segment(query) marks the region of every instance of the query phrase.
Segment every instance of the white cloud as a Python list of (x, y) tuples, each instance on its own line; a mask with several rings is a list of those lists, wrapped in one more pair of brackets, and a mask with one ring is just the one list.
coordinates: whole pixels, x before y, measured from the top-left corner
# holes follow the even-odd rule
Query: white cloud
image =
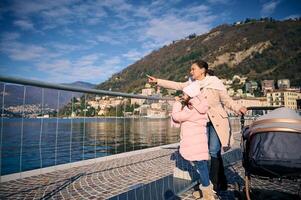
[(213, 4), (227, 4), (232, 0), (207, 0), (208, 3)]
[(47, 49), (38, 45), (29, 45), (17, 42), (8, 42), (10, 43), (1, 44), (1, 48), (0, 46), (1, 52), (2, 52), (8, 55), (11, 59), (15, 60), (26, 61), (31, 61), (44, 58), (45, 56), (49, 57), (51, 55), (53, 56)]
[(44, 47), (40, 45), (23, 43), (18, 41), (19, 37), (20, 39), (20, 34), (18, 33), (12, 32), (14, 33), (4, 33), (1, 38), (0, 45), (0, 49), (1, 53), (6, 54), (10, 59), (20, 61), (29, 61), (34, 62), (47, 59), (51, 59), (60, 56), (60, 54), (59, 53), (50, 51), (49, 49)]
[(17, 26), (23, 30), (35, 30), (34, 26), (32, 22), (28, 20), (16, 20), (15, 22), (14, 20), (14, 25)]
[(121, 59), (119, 57), (115, 56), (109, 59), (106, 59), (104, 63), (105, 66), (113, 66), (115, 68), (120, 66), (117, 66), (121, 63)]
[(25, 1), (13, 0), (9, 9), (13, 11), (16, 15), (20, 17), (24, 17), (38, 13), (39, 13), (43, 11), (56, 9), (61, 8), (64, 6), (73, 5), (78, 2), (80, 1), (78, 0), (62, 0), (58, 1), (46, 0), (27, 0)]
[(78, 51), (85, 50), (90, 48), (89, 46), (82, 44), (70, 44), (55, 42), (52, 42), (48, 43), (48, 46), (52, 46), (56, 51), (64, 52), (68, 51), (69, 52), (74, 51)]
[(82, 81), (95, 82), (99, 83), (100, 79), (102, 81), (106, 79), (113, 74), (121, 70), (120, 61), (122, 60), (118, 57), (113, 57), (106, 59), (101, 65), (99, 58), (103, 55), (93, 54), (89, 54), (81, 57), (75, 60), (63, 59), (54, 60), (49, 62), (43, 62), (37, 63), (37, 69), (41, 72), (47, 74), (47, 80), (59, 83), (64, 82)]
[[(82, 81), (86, 81), (92, 83), (99, 83), (106, 80), (114, 74), (119, 72), (127, 66), (121, 62), (124, 60), (117, 56), (105, 59), (103, 63), (99, 63), (99, 59), (94, 62), (87, 62), (90, 61), (86, 58), (91, 58), (91, 60), (94, 60), (96, 56), (92, 54), (93, 55), (87, 55), (80, 58), (76, 60), (55, 60), (49, 63), (37, 63), (38, 70), (46, 75), (48, 82), (54, 82), (58, 83), (67, 82)], [(34, 79), (41, 79), (41, 77), (37, 77)], [(84, 61), (88, 61), (85, 63)]]
[(271, 1), (270, 1), (262, 5), (261, 14), (262, 17), (270, 16), (275, 10), (277, 6), (280, 2), (281, 1), (273, 0)]
[(121, 44), (121, 42), (111, 36), (102, 35), (98, 35), (97, 37), (96, 35), (96, 39), (99, 43), (100, 42), (108, 43), (114, 45)]
[(86, 66), (90, 66), (94, 64), (102, 55), (100, 54), (89, 54), (91, 55), (86, 55), (82, 57), (75, 62), (75, 66), (79, 66), (81, 67)]
[(155, 41), (156, 43), (161, 44), (166, 44), (172, 42), (170, 41), (181, 39), (193, 33), (200, 34), (207, 32), (210, 28), (210, 24), (209, 22), (213, 20), (213, 17), (205, 17), (204, 16), (203, 21), (193, 21), (172, 15), (161, 18), (157, 18), (150, 20), (149, 25), (145, 32), (145, 37), (143, 34), (143, 37), (149, 38)]
[(289, 19), (293, 19), (300, 18), (301, 16), (298, 14), (293, 14), (295, 15), (290, 15), (285, 17), (284, 20)]
[(42, 62), (37, 65), (37, 69), (44, 72), (52, 74), (63, 73), (67, 73), (72, 71), (72, 64), (70, 60), (66, 59), (58, 59), (60, 60), (55, 60), (51, 62), (47, 63), (48, 62)]
[(136, 61), (143, 57), (145, 54), (145, 53), (140, 51), (140, 52), (136, 50), (131, 50), (129, 51), (121, 56), (123, 56), (123, 57), (127, 58), (127, 59), (132, 61)]
[(1, 34), (1, 43), (3, 43), (17, 40), (21, 36), (20, 33), (14, 32), (5, 32)]
[(62, 7), (58, 8), (50, 10), (46, 10), (41, 13), (47, 17), (54, 18), (66, 17), (64, 16), (72, 15), (72, 11), (69, 8), (65, 7)]
[(34, 22), (39, 24), (37, 27), (44, 30), (58, 28), (56, 27), (72, 24), (84, 24), (95, 25), (101, 22), (103, 17), (107, 16), (106, 11), (102, 8), (104, 3), (96, 1), (91, 1), (83, 2), (79, 0), (61, 0), (57, 1), (47, 0), (28, 0), (24, 1), (12, 0), (6, 7), (2, 12), (12, 12), (17, 20), (15, 24), (25, 29), (33, 28), (35, 26), (33, 24), (28, 22), (28, 20), (23, 20), (26, 19), (35, 18)]

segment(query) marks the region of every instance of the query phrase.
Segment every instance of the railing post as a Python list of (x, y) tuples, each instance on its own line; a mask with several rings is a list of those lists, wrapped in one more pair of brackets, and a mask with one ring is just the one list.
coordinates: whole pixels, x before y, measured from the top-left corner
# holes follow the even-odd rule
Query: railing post
[(0, 184), (2, 181), (2, 154), (3, 138), (3, 130), (4, 118), (3, 120), (4, 116), (5, 99), (6, 85), (4, 82), (3, 86), (2, 99), (2, 104), (1, 119), (1, 128), (0, 135), (1, 133), (0, 138)]

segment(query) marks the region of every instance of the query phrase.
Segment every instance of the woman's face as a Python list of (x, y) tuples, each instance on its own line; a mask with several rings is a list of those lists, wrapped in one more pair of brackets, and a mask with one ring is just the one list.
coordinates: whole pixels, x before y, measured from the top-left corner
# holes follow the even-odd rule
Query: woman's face
[(196, 80), (202, 80), (205, 76), (205, 68), (199, 68), (199, 66), (198, 65), (194, 63), (194, 64), (191, 65), (191, 68), (190, 73), (193, 79)]

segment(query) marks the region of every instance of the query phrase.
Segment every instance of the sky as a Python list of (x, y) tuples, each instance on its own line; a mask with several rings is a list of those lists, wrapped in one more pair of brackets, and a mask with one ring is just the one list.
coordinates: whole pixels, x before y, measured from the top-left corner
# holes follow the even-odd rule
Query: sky
[(193, 1), (185, 0), (166, 0), (146, 1), (138, 0), (134, 1), (118, 0), (0, 0), (0, 75), (18, 77), (54, 83), (70, 83), (76, 81), (83, 81), (98, 84), (106, 80), (116, 73), (137, 61), (153, 51), (171, 43), (175, 40), (182, 39), (193, 33), (198, 35), (206, 33), (216, 26), (226, 23), (230, 24), (249, 18), (271, 17), (278, 20), (301, 17), (301, 0), (197, 0)]

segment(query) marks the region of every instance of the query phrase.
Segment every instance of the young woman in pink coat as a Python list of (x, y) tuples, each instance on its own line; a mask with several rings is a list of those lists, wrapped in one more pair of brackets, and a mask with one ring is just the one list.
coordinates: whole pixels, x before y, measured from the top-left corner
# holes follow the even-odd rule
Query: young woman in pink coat
[[(176, 102), (174, 103), (172, 113), (172, 117), (173, 123), (179, 123), (181, 128), (180, 137), (180, 147), (179, 151), (182, 157), (192, 163), (200, 177), (200, 182), (201, 184), (200, 189), (203, 195), (203, 199), (207, 199), (209, 200), (214, 199), (213, 185), (209, 182), (208, 159), (209, 159), (208, 142), (206, 131), (206, 127), (208, 119), (207, 115), (208, 105), (207, 101), (202, 94), (199, 95), (200, 91), (200, 87), (196, 84), (191, 84), (183, 89), (184, 94), (183, 98), (184, 102), (184, 108), (178, 98), (176, 98)], [(196, 191), (194, 195), (198, 198), (200, 197), (199, 191)]]

